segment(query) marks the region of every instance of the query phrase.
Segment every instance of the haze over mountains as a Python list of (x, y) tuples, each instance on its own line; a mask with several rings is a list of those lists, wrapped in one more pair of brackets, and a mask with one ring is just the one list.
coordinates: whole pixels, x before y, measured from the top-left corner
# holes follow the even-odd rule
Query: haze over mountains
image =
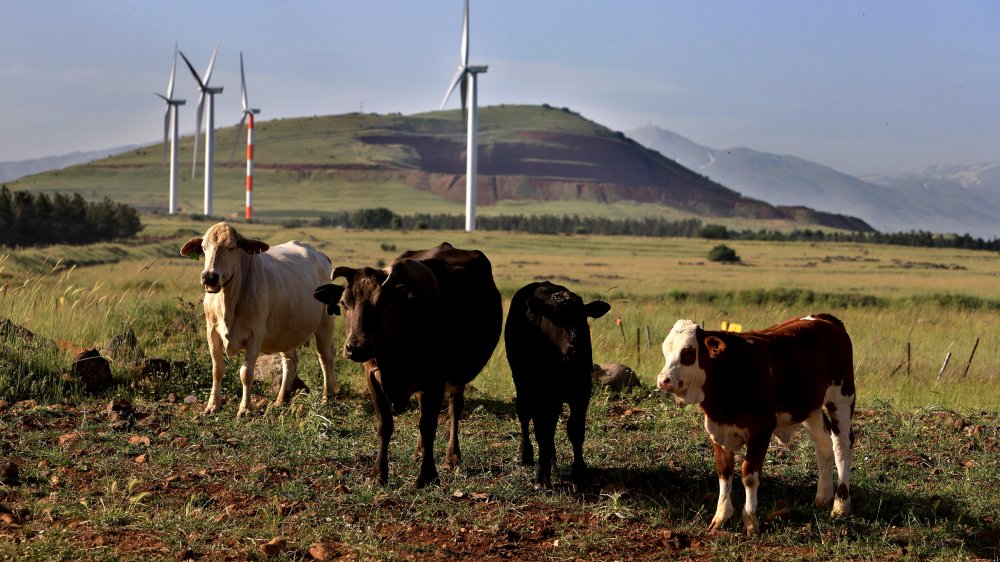
[(80, 151), (58, 155), (52, 155), (41, 158), (13, 161), (0, 161), (0, 182), (12, 181), (25, 176), (64, 168), (68, 166), (79, 164), (114, 155), (136, 148), (139, 145), (127, 145), (106, 149), (87, 151)]
[(630, 137), (687, 167), (747, 196), (779, 205), (802, 205), (829, 212), (857, 216), (881, 231), (925, 230), (934, 232), (968, 234), (988, 239), (1000, 236), (1000, 163), (931, 165), (908, 173), (873, 175), (859, 178), (820, 164), (792, 156), (767, 153), (745, 148), (716, 149), (704, 146), (668, 130), (653, 126), (645, 126), (626, 132)]

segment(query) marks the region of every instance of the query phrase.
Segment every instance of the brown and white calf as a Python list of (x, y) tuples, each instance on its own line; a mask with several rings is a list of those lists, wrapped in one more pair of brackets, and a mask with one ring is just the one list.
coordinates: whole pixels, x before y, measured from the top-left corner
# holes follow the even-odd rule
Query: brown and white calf
[(203, 255), (206, 261), (200, 278), (205, 290), (204, 303), (208, 344), (211, 355), (213, 383), (205, 411), (207, 415), (216, 412), (220, 403), (221, 382), (225, 369), (225, 357), (245, 351), (240, 373), (243, 390), (238, 416), (250, 412), (254, 366), (259, 354), (280, 353), (282, 358), (282, 381), (276, 403), (288, 401), (296, 376), (297, 349), (314, 337), (324, 379), (324, 397), (329, 398), (336, 393), (337, 385), (334, 370), (333, 317), (327, 314), (325, 306), (312, 298), (314, 287), (330, 278), (332, 266), (328, 257), (305, 243), (294, 241), (271, 247), (262, 241), (245, 238), (229, 224), (219, 223), (209, 228), (203, 237), (192, 238), (181, 249), (181, 255)]
[[(720, 487), (717, 509), (709, 528), (718, 530), (733, 514), (731, 495), (735, 452), (746, 445), (748, 450), (740, 470), (746, 493), (742, 522), (747, 533), (758, 531), (757, 494), (764, 459), (772, 433), (786, 444), (800, 425), (806, 428), (815, 445), (819, 476), (815, 503), (816, 507), (828, 507), (833, 502), (832, 516), (846, 515), (850, 510), (850, 472), (854, 439), (851, 424), (855, 402), (855, 386), (851, 340), (840, 320), (829, 314), (818, 314), (789, 320), (764, 330), (742, 333), (706, 331), (690, 320), (678, 320), (662, 344), (665, 365), (658, 378), (658, 389), (672, 391), (680, 402), (700, 404), (704, 412), (706, 430), (713, 444)], [(834, 492), (832, 473), (835, 462), (838, 484)]]

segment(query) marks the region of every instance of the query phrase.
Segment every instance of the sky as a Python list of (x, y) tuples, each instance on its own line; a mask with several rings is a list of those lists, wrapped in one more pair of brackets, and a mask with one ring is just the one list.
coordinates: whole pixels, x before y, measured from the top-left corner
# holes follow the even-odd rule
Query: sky
[[(569, 108), (612, 129), (624, 131), (645, 125), (659, 126), (713, 148), (744, 147), (805, 158), (855, 175), (901, 172), (939, 163), (1000, 162), (1000, 3), (995, 0), (932, 1), (918, 0), (824, 1), (778, 0), (470, 0), (470, 63), (490, 66), (479, 82), (479, 105), (542, 104)], [(239, 53), (244, 55), (249, 104), (262, 110), (257, 120), (366, 111), (409, 114), (437, 110), (460, 60), (462, 0), (175, 0), (171, 2), (127, 0), (0, 0), (0, 161), (11, 161), (162, 140), (164, 103), (152, 93), (166, 91), (175, 42), (202, 73), (218, 40), (220, 52), (210, 84), (225, 88), (216, 100), (216, 126), (234, 125), (240, 120)], [(175, 96), (188, 100), (180, 115), (182, 135), (194, 132), (197, 89), (189, 72), (179, 60)], [(457, 93), (446, 107), (458, 108)]]

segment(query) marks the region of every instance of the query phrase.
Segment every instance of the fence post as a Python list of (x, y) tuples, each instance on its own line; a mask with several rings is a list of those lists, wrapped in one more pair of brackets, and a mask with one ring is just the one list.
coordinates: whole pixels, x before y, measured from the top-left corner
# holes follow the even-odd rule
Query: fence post
[(972, 362), (980, 340), (981, 339), (977, 337), (973, 348), (967, 363), (963, 372), (962, 377), (963, 378), (965, 377), (970, 367)]
[(947, 354), (943, 364), (940, 370), (937, 378), (935, 384), (939, 382), (945, 370), (952, 355), (952, 352), (949, 351)]

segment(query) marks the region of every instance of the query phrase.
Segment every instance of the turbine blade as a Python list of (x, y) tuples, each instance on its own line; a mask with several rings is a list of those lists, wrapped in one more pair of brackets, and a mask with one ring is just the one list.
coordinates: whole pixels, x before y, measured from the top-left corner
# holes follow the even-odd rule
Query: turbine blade
[(218, 41), (213, 49), (213, 50), (209, 65), (206, 71), (205, 76), (204, 82), (206, 85), (209, 83), (216, 59), (219, 43)]
[(452, 80), (447, 90), (443, 100), (441, 104), (440, 109), (444, 109), (445, 106), (450, 96), (455, 89), (458, 84), (463, 81), (466, 74), (466, 67), (460, 67), (458, 71)]
[(198, 160), (198, 150), (199, 140), (203, 118), (203, 117), (205, 95), (203, 91), (200, 97), (196, 114), (196, 125), (194, 137), (193, 163), (192, 172), (192, 178), (196, 177), (197, 164)]
[(170, 101), (168, 97), (156, 92), (153, 92), (153, 96), (154, 95), (164, 100), (164, 101), (169, 103), (169, 101)]
[(172, 64), (170, 78), (168, 84), (166, 96), (168, 98), (172, 98), (173, 95), (175, 79), (176, 63), (178, 49), (178, 45), (179, 44), (175, 43), (175, 49)]
[(204, 92), (205, 85), (194, 68), (193, 66), (184, 54), (184, 53), (179, 51), (179, 53), (197, 82), (200, 90)]
[(234, 162), (235, 154), (236, 150), (240, 143), (243, 137), (243, 126), (247, 119), (247, 114), (248, 113), (244, 112), (243, 117), (240, 122), (237, 128), (234, 142), (233, 147), (231, 152), (230, 163)]
[(469, 4), (468, 0), (465, 0), (464, 4), (463, 25), (462, 43), (461, 48), (462, 65), (466, 67), (468, 66), (469, 36)]
[[(243, 110), (244, 112), (248, 111), (249, 107), (246, 89), (244, 69), (242, 52), (240, 52), (240, 60), (241, 82), (241, 93)], [(245, 120), (245, 113), (244, 118)]]

